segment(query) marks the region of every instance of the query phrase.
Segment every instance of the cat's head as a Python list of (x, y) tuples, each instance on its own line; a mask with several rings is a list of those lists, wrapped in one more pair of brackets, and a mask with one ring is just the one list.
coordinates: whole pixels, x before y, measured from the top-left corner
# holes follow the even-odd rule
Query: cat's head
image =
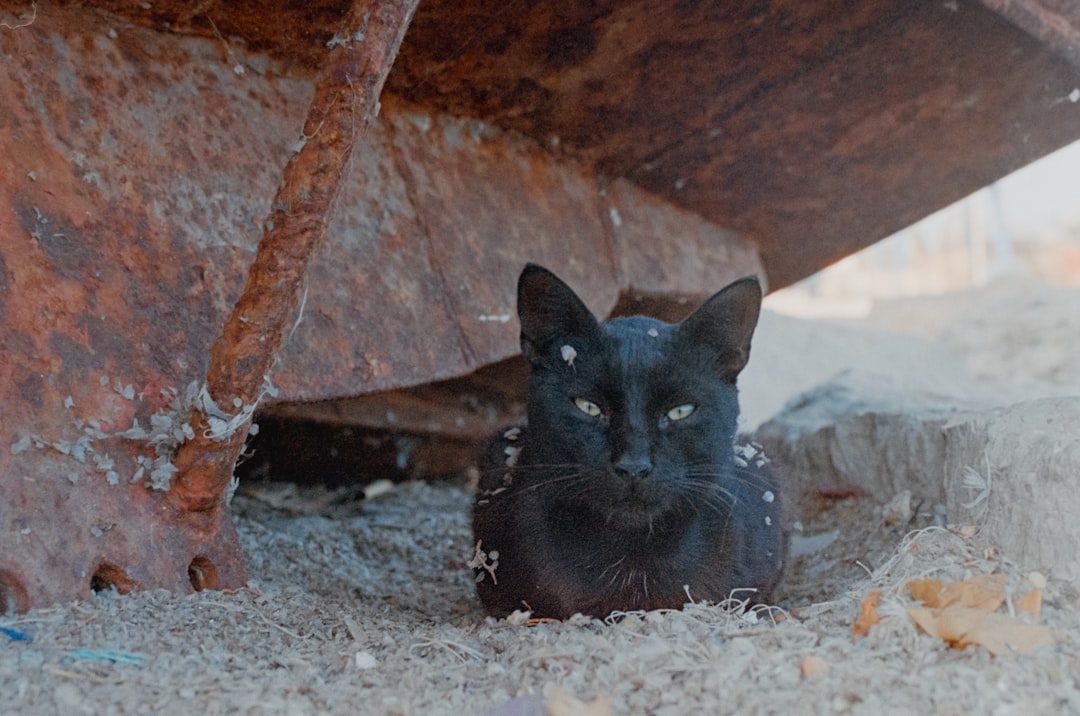
[(644, 317), (621, 318), (600, 324), (572, 289), (545, 268), (530, 264), (523, 271), (517, 284), (522, 353), (530, 365), (528, 470), (545, 471), (559, 481), (543, 491), (556, 500), (581, 506), (613, 525), (634, 528), (688, 510), (702, 509), (724, 499), (714, 486), (733, 463), (732, 446), (738, 414), (736, 379), (748, 360), (752, 334), (758, 319), (762, 294), (756, 278), (738, 280), (713, 296), (681, 323), (670, 324)]

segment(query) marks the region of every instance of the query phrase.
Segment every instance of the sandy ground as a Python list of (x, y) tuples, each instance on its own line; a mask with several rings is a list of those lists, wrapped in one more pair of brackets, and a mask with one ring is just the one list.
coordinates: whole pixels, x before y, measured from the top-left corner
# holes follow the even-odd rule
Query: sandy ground
[[(793, 507), (791, 520), (799, 523), (788, 573), (775, 609), (744, 612), (737, 605), (690, 605), (681, 612), (630, 614), (606, 621), (582, 619), (541, 624), (484, 619), (471, 588), (468, 493), (457, 485), (408, 483), (365, 501), (357, 489), (328, 490), (282, 484), (242, 486), (233, 503), (249, 567), (250, 587), (237, 592), (100, 594), (91, 601), (0, 618), (0, 714), (94, 714), (446, 714), (724, 713), (991, 714), (1080, 713), (1080, 595), (1074, 585), (1048, 580), (1037, 622), (1048, 627), (1055, 642), (1024, 654), (1005, 649), (995, 656), (979, 645), (957, 650), (917, 628), (906, 610), (916, 604), (903, 585), (927, 575), (949, 582), (995, 572), (1007, 577), (1001, 617), (1019, 625), (1018, 598), (1036, 576), (994, 548), (991, 536), (933, 527), (929, 509), (901, 526), (886, 526), (882, 507), (889, 496), (817, 501)], [(1080, 337), (1080, 292), (1002, 285), (968, 296), (890, 304), (863, 321), (842, 326), (773, 316), (763, 322), (753, 359), (767, 369), (763, 380), (747, 376), (748, 424), (755, 425), (793, 394), (854, 361), (867, 361), (934, 380), (935, 365), (971, 380), (971, 390), (998, 385), (1000, 395), (1080, 394), (1074, 348)], [(852, 633), (864, 597), (880, 590), (879, 622), (864, 636)], [(903, 335), (928, 347), (919, 367), (895, 356)], [(893, 334), (868, 334), (869, 327), (893, 329)], [(776, 354), (795, 350), (797, 365)]]

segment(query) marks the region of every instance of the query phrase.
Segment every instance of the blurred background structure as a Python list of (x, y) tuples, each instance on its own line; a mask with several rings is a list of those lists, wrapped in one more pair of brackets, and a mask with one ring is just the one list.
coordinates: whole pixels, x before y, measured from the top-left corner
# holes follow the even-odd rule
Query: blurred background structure
[(1022, 168), (894, 234), (766, 298), (769, 308), (792, 315), (865, 315), (875, 299), (947, 292), (982, 286), (997, 279), (1023, 277), (1064, 286), (1080, 286), (1080, 142), (1074, 143)]

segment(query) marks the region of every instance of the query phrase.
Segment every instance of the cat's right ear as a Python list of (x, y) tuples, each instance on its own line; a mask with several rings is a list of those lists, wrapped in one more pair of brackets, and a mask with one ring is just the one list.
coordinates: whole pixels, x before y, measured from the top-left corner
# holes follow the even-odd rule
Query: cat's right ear
[(518, 313), (521, 325), (521, 347), (523, 356), (532, 364), (539, 362), (552, 343), (574, 337), (582, 338), (597, 330), (598, 326), (596, 319), (573, 290), (550, 271), (538, 265), (529, 263), (523, 270), (519, 278), (517, 297)]

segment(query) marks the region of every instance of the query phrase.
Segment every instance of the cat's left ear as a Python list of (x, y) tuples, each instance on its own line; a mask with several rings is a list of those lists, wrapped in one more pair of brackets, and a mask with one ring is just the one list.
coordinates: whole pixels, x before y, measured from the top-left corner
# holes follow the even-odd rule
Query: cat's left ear
[(758, 278), (750, 276), (736, 281), (714, 295), (678, 326), (676, 340), (685, 341), (698, 348), (711, 351), (721, 378), (733, 383), (749, 359), (752, 335), (758, 322), (762, 298), (762, 291)]

